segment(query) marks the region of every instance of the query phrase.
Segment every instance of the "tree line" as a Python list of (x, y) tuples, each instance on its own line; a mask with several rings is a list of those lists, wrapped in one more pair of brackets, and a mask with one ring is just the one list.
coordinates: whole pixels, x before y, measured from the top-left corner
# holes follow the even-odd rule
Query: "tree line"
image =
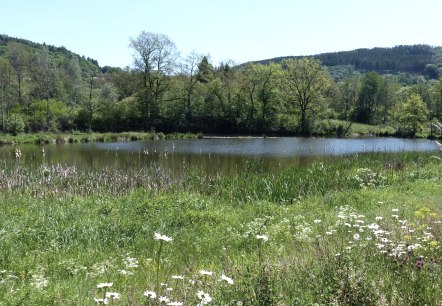
[(101, 131), (156, 130), (166, 132), (240, 133), (259, 134), (266, 133), (298, 135), (321, 134), (341, 134), (345, 132), (348, 122), (356, 122), (394, 126), (401, 135), (414, 135), (424, 123), (442, 120), (442, 80), (422, 75), (407, 75), (408, 80), (404, 80), (404, 74), (381, 74), (374, 72), (359, 73), (348, 66), (339, 66), (339, 71), (346, 70), (343, 77), (333, 78), (333, 71), (316, 58), (297, 58), (285, 59), (277, 63), (235, 65), (229, 62), (214, 65), (208, 56), (194, 52), (182, 57), (175, 44), (165, 35), (142, 31), (137, 37), (130, 39), (130, 47), (134, 55), (133, 65), (124, 69), (105, 66), (100, 68), (96, 61), (79, 56), (62, 48), (24, 43), (16, 40), (0, 38), (0, 91), (1, 131), (12, 133), (47, 131)]

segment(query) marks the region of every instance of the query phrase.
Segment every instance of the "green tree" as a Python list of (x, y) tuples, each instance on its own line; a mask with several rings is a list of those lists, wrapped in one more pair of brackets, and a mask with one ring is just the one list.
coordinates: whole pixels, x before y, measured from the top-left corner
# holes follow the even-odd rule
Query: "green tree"
[(267, 132), (270, 130), (272, 121), (276, 120), (277, 102), (277, 98), (276, 100), (278, 86), (277, 81), (279, 79), (281, 70), (279, 65), (275, 64), (263, 65), (250, 64), (242, 69), (241, 79), (248, 102), (247, 107), (247, 122), (256, 132)]
[(13, 69), (8, 60), (4, 58), (0, 58), (0, 98), (1, 116), (1, 120), (2, 130), (5, 131), (6, 129), (6, 119), (7, 121), (9, 111), (12, 105), (11, 104), (13, 93), (12, 81), (13, 77)]
[(11, 64), (15, 71), (16, 78), (17, 84), (17, 98), (20, 105), (23, 101), (22, 96), (22, 83), (25, 78), (30, 57), (29, 53), (26, 47), (22, 44), (15, 42), (10, 42), (8, 45), (8, 58)]
[(366, 123), (373, 123), (373, 119), (374, 117), (376, 104), (378, 103), (378, 95), (381, 79), (379, 75), (375, 72), (369, 72), (363, 77), (362, 82), (361, 89), (358, 96), (358, 103), (355, 110), (354, 116), (355, 122)]
[(403, 125), (403, 127), (406, 132), (411, 132), (414, 136), (423, 123), (427, 121), (428, 111), (427, 106), (419, 95), (413, 93), (406, 101), (402, 106), (399, 116), (399, 120)]
[(338, 101), (333, 101), (333, 103), (340, 119), (345, 120), (351, 121), (352, 120), (351, 116), (354, 112), (357, 105), (360, 81), (357, 76), (353, 76), (346, 79), (339, 83), (338, 86), (339, 90)]
[(166, 35), (159, 34), (142, 31), (138, 37), (134, 39), (130, 38), (130, 47), (135, 50), (134, 59), (134, 65), (136, 69), (142, 73), (143, 81), (143, 91), (140, 98), (141, 106), (141, 111), (144, 117), (145, 124), (155, 125), (160, 115), (160, 105), (164, 96), (170, 85), (170, 77), (175, 70), (178, 53), (176, 46)]
[(433, 84), (432, 89), (432, 94), (433, 98), (431, 110), (431, 117), (441, 122), (442, 118), (442, 76), (438, 81)]
[(310, 133), (309, 123), (311, 110), (315, 108), (323, 99), (324, 94), (330, 85), (331, 83), (327, 70), (323, 67), (321, 65), (320, 61), (312, 58), (303, 58), (301, 59), (293, 59), (285, 60), (281, 63), (285, 69), (285, 75), (283, 80), (289, 93), (289, 100), (298, 106), (300, 113), (299, 117), (300, 133), (304, 135)]
[(211, 81), (213, 79), (214, 75), (214, 69), (207, 56), (203, 56), (200, 61), (198, 65), (198, 67), (197, 80), (202, 83), (207, 83)]
[[(50, 119), (51, 115), (50, 113), (51, 109), (49, 104), (49, 99), (54, 97), (56, 93), (56, 73), (55, 68), (47, 47), (43, 47), (40, 52), (37, 53), (33, 56), (31, 66), (31, 76), (33, 83), (33, 90), (32, 95), (37, 99), (42, 99), (46, 100), (46, 129), (50, 129)], [(26, 115), (28, 115), (29, 109), (28, 111), (29, 105), (26, 105)]]
[(391, 116), (390, 115), (391, 111), (394, 110), (394, 93), (399, 89), (399, 85), (393, 81), (392, 77), (385, 76), (380, 80), (377, 98), (378, 102), (375, 109), (376, 117), (377, 118), (376, 123), (387, 124)]
[(199, 81), (201, 76), (200, 75), (199, 66), (203, 67), (201, 64), (202, 59), (207, 57), (201, 55), (194, 51), (192, 51), (187, 57), (184, 61), (182, 66), (181, 75), (185, 80), (184, 85), (184, 93), (185, 93), (183, 98), (184, 102), (185, 116), (188, 123), (191, 123), (194, 117), (193, 102), (194, 101)]

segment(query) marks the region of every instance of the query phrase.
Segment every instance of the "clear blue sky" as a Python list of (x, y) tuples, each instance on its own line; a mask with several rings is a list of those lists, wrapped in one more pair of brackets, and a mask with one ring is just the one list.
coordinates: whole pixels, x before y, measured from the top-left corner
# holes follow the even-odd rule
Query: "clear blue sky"
[(132, 64), (132, 51), (128, 46), (130, 37), (136, 37), (143, 30), (167, 35), (177, 46), (183, 56), (193, 50), (210, 56), (215, 65), (221, 61), (232, 60), (237, 63), (288, 55), (308, 55), (332, 51), (352, 50), (357, 48), (390, 47), (401, 44), (428, 44), (442, 47), (442, 0), (227, 0), (35, 0), (0, 0), (0, 33), (41, 43), (63, 46), (76, 53), (97, 59), (101, 66), (107, 65), (124, 67)]

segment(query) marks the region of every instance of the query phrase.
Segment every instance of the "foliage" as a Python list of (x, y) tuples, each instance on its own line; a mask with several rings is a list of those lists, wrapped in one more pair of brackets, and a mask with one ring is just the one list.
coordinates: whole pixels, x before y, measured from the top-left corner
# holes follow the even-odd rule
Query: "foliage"
[[(425, 74), (426, 69), (428, 64), (437, 64), (437, 59), (438, 49), (427, 45), (414, 45), (410, 46), (404, 45), (388, 48), (359, 49), (352, 51), (346, 51), (330, 53), (325, 53), (312, 56), (314, 58), (319, 60), (325, 65), (329, 67), (344, 65), (348, 65), (361, 72), (374, 71), (379, 73), (394, 72), (405, 72), (421, 74)], [(282, 57), (256, 62), (264, 64), (271, 62), (278, 63), (288, 58), (301, 58), (299, 57)]]
[(235, 134), (291, 134), (343, 135), (352, 124), (338, 126), (326, 124), (335, 120), (353, 121), (375, 125), (391, 126), (398, 131), (397, 135), (407, 134), (399, 117), (400, 111), (411, 93), (419, 94), (426, 105), (429, 114), (421, 124), (429, 126), (431, 121), (440, 121), (442, 117), (441, 81), (433, 80), (439, 72), (441, 63), (440, 49), (426, 46), (400, 46), (388, 49), (380, 48), (370, 50), (362, 49), (351, 52), (341, 52), (283, 61), (279, 59), (270, 64), (251, 63), (239, 65), (229, 62), (214, 65), (207, 56), (193, 52), (181, 59), (174, 43), (165, 35), (143, 31), (135, 38), (130, 38), (130, 46), (134, 52), (134, 64), (124, 69), (105, 66), (101, 68), (95, 60), (82, 57), (66, 49), (0, 35), (0, 105), (1, 125), (4, 131), (13, 114), (20, 115), (25, 124), (25, 132), (82, 130), (102, 132), (147, 131)]
[(12, 114), (8, 119), (5, 124), (5, 131), (15, 136), (20, 133), (23, 133), (25, 128), (25, 124), (22, 118), (19, 114)]
[(428, 114), (427, 108), (425, 104), (420, 96), (416, 94), (412, 94), (403, 105), (400, 111), (400, 120), (402, 123), (405, 131), (410, 131), (414, 135), (418, 130), (423, 122), (425, 122)]
[(285, 69), (286, 75), (284, 78), (285, 83), (288, 90), (289, 97), (288, 98), (290, 102), (294, 102), (299, 107), (300, 113), (300, 133), (305, 135), (310, 133), (309, 123), (312, 109), (315, 109), (322, 99), (325, 92), (330, 85), (330, 81), (327, 73), (321, 65), (319, 61), (307, 58), (304, 59), (283, 61), (282, 65)]

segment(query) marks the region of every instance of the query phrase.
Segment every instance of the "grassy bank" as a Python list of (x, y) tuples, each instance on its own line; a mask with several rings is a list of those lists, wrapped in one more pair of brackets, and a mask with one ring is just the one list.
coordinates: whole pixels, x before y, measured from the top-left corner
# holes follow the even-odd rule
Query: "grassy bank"
[(438, 305), (442, 303), (441, 287), (442, 187), (440, 160), (429, 154), (367, 154), (349, 158), (339, 163), (326, 162), (291, 168), (277, 173), (269, 172), (259, 160), (251, 161), (235, 176), (207, 175), (196, 169), (189, 169), (180, 178), (152, 169), (82, 171), (71, 166), (42, 167), (32, 168), (20, 163), (1, 165), (0, 174), (2, 194), (0, 228), (0, 305), (90, 305), (110, 292), (119, 293), (121, 298), (109, 301), (115, 305), (155, 305), (160, 296), (189, 305), (210, 301), (214, 305), (385, 305)]
[(7, 134), (0, 134), (0, 145), (29, 144), (67, 143), (94, 142), (106, 142), (131, 141), (161, 139), (196, 139), (199, 135), (188, 133), (174, 133), (168, 134), (152, 132), (135, 132), (113, 133), (79, 133), (47, 133), (25, 134), (21, 134), (14, 136)]

